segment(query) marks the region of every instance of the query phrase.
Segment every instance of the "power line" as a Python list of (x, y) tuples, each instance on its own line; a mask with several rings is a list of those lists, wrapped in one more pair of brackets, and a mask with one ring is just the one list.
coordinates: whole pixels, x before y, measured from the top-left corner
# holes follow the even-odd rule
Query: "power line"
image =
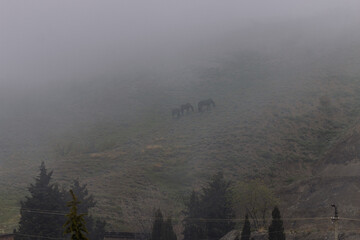
[[(6, 208), (19, 209), (17, 210), (28, 212), (42, 214), (46, 214), (61, 215), (65, 216), (69, 213), (63, 211), (49, 210), (38, 209), (28, 208), (8, 207)], [(245, 220), (242, 218), (225, 218), (227, 219), (221, 218), (189, 218), (171, 217), (172, 220), (180, 220), (201, 221), (233, 221), (242, 222)], [(294, 218), (288, 217), (290, 218), (282, 218), (283, 221), (298, 221), (303, 220), (301, 221), (316, 220), (328, 220), (331, 218), (327, 217), (292, 217)], [(151, 220), (155, 218), (152, 216), (142, 216), (138, 217), (127, 217), (127, 219), (136, 219)], [(360, 222), (360, 218), (342, 218), (342, 217), (338, 220), (353, 221)], [(265, 218), (265, 220), (272, 220), (272, 218)], [(249, 218), (252, 219), (254, 218)]]
[(15, 235), (17, 235), (27, 237), (34, 237), (47, 239), (58, 240), (63, 240), (67, 238), (48, 237), (50, 236), (33, 235), (27, 234), (15, 233)]

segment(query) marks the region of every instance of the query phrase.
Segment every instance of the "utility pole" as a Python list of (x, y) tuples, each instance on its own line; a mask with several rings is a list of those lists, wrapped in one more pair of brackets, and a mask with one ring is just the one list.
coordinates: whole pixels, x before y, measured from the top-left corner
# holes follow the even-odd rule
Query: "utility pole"
[(331, 217), (331, 220), (334, 226), (334, 232), (335, 240), (339, 240), (339, 222), (338, 222), (339, 220), (337, 208), (335, 204), (332, 204), (331, 207), (333, 207), (335, 212), (334, 215), (334, 217)]

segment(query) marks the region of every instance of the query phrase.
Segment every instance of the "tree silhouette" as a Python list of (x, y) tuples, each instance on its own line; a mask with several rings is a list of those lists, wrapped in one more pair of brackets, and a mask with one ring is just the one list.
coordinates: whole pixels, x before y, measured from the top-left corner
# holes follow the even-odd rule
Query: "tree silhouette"
[(206, 237), (209, 239), (219, 239), (225, 235), (225, 234), (234, 229), (235, 224), (232, 219), (236, 216), (235, 215), (231, 202), (231, 197), (230, 182), (225, 180), (223, 174), (220, 172), (213, 176), (207, 186), (202, 189), (203, 193), (201, 200), (202, 211), (204, 219), (206, 219), (205, 227)]
[[(84, 218), (86, 223), (86, 227), (88, 231), (88, 237), (92, 240), (102, 240), (104, 237), (105, 232), (106, 222), (95, 218), (89, 214), (90, 209), (96, 206), (96, 202), (93, 195), (88, 193), (87, 186), (86, 184), (80, 184), (79, 180), (75, 179), (70, 187), (77, 198), (81, 203), (78, 207), (78, 212), (84, 214)], [(68, 202), (72, 199), (68, 198)]]
[(173, 229), (173, 227), (172, 222), (170, 216), (166, 221), (165, 223), (164, 221), (164, 239), (167, 240), (177, 240), (177, 237)]
[(19, 228), (16, 234), (16, 239), (36, 239), (40, 236), (50, 238), (58, 238), (63, 236), (62, 224), (66, 221), (64, 216), (66, 205), (63, 196), (61, 192), (56, 184), (51, 184), (52, 171), (48, 172), (45, 166), (44, 162), (42, 162), (40, 168), (40, 173), (36, 179), (35, 177), (35, 183), (30, 185), (28, 189), (31, 195), (26, 197), (24, 201), (21, 201)]
[(163, 238), (164, 229), (164, 225), (163, 216), (160, 209), (157, 209), (155, 212), (155, 219), (153, 225), (151, 236), (151, 240), (167, 240)]
[(231, 202), (231, 197), (230, 182), (225, 180), (222, 173), (220, 172), (213, 176), (206, 186), (202, 188), (201, 193), (192, 192), (188, 203), (186, 203), (186, 210), (184, 211), (185, 217), (183, 222), (184, 228), (184, 240), (201, 239), (219, 239), (234, 228), (235, 224), (233, 221), (235, 214)]
[(250, 240), (251, 230), (250, 223), (249, 221), (248, 214), (246, 214), (245, 217), (244, 225), (241, 233), (241, 240)]
[(71, 239), (74, 240), (88, 240), (88, 239), (85, 234), (87, 233), (86, 224), (85, 220), (84, 219), (85, 214), (78, 214), (78, 207), (77, 205), (81, 203), (77, 200), (77, 199), (72, 190), (70, 190), (70, 193), (72, 197), (72, 201), (69, 201), (67, 204), (68, 207), (70, 207), (70, 213), (66, 215), (68, 218), (64, 225), (65, 230), (64, 233), (67, 234), (71, 234)]
[(193, 190), (190, 196), (189, 201), (185, 202), (185, 209), (183, 212), (186, 217), (184, 218), (183, 222), (184, 230), (183, 232), (184, 240), (193, 240), (204, 239), (204, 231), (205, 227), (203, 221), (199, 221), (203, 216), (202, 209), (198, 193), (194, 191)]
[(269, 233), (268, 231), (269, 236), (269, 240), (285, 240), (285, 235), (284, 231), (283, 222), (281, 219), (280, 212), (278, 208), (276, 206), (272, 212), (272, 221), (270, 226), (269, 227)]

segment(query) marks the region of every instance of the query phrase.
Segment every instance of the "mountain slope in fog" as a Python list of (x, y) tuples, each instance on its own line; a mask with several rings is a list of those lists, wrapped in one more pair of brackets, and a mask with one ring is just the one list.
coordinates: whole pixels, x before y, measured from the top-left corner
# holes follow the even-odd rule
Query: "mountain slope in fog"
[[(360, 104), (358, 96), (360, 76), (356, 63), (359, 58), (355, 51), (346, 50), (340, 52), (328, 49), (321, 54), (313, 54), (288, 46), (288, 52), (264, 51), (238, 51), (201, 67), (183, 69), (175, 74), (156, 74), (149, 71), (91, 81), (52, 87), (14, 102), (1, 117), (2, 145), (2, 183), (12, 181), (17, 188), (24, 188), (35, 174), (40, 159), (45, 160), (54, 171), (54, 178), (64, 184), (81, 175), (81, 180), (88, 183), (89, 189), (97, 196), (98, 206), (95, 213), (106, 218), (115, 227), (134, 227), (139, 216), (150, 216), (153, 208), (158, 206), (173, 212), (177, 216), (182, 208), (181, 201), (185, 192), (197, 187), (216, 171), (221, 170), (234, 181), (261, 178), (274, 187), (281, 187), (308, 180), (323, 169), (325, 174), (331, 163), (327, 155), (343, 154), (351, 142), (347, 137), (356, 126), (359, 115)], [(209, 111), (189, 113), (179, 118), (171, 117), (171, 109), (188, 102), (196, 107), (197, 102), (211, 97), (217, 106)], [(286, 206), (300, 211), (303, 207), (297, 190), (289, 190), (300, 206)], [(24, 191), (13, 190), (18, 196)], [(343, 149), (340, 141), (345, 141)], [(129, 219), (125, 223), (119, 219)], [(346, 166), (339, 160), (341, 166)]]
[[(290, 66), (275, 64), (267, 58), (254, 54), (245, 53), (222, 65), (201, 70), (198, 76), (201, 80), (181, 89), (164, 89), (163, 95), (166, 102), (154, 104), (135, 121), (123, 127), (116, 124), (96, 127), (77, 139), (84, 139), (85, 143), (74, 142), (62, 156), (58, 156), (55, 166), (60, 170), (55, 175), (64, 179), (76, 174), (81, 165), (83, 177), (102, 199), (109, 199), (100, 203), (101, 212), (109, 217), (110, 221), (114, 223), (121, 216), (114, 206), (122, 206), (125, 215), (136, 209), (141, 212), (151, 211), (142, 209), (145, 203), (149, 202), (157, 206), (167, 206), (172, 209), (180, 209), (172, 200), (180, 198), (183, 192), (195, 187), (216, 171), (223, 170), (232, 180), (244, 180), (258, 178), (277, 183), (284, 186), (295, 181), (311, 177), (321, 161), (330, 151), (335, 151), (337, 142), (357, 121), (360, 106), (357, 98), (359, 78), (346, 70), (334, 75), (320, 65), (314, 69), (303, 68), (307, 74), (299, 75), (285, 74), (293, 72)], [(216, 107), (210, 111), (190, 113), (178, 119), (172, 119), (170, 112), (171, 107), (187, 102), (196, 105), (197, 100), (204, 99), (211, 96), (216, 103)], [(116, 200), (110, 196), (124, 196)], [(112, 212), (111, 218), (105, 212)]]

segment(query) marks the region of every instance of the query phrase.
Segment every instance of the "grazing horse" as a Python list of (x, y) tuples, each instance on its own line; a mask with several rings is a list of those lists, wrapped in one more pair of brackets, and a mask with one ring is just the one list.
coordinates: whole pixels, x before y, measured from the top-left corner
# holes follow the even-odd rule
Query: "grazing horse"
[(193, 107), (190, 103), (186, 103), (186, 104), (181, 105), (181, 113), (183, 116), (185, 110), (186, 112), (187, 114), (191, 108), (192, 113), (193, 111), (194, 113), (194, 109)]
[(206, 109), (209, 110), (210, 110), (211, 106), (214, 107), (215, 107), (215, 105), (214, 101), (210, 98), (209, 99), (200, 101), (198, 104), (198, 111), (201, 112), (202, 112), (204, 106), (205, 107), (206, 105)]
[(176, 118), (174, 117), (179, 118), (181, 114), (181, 110), (179, 108), (176, 108), (172, 109), (172, 117), (174, 118)]

